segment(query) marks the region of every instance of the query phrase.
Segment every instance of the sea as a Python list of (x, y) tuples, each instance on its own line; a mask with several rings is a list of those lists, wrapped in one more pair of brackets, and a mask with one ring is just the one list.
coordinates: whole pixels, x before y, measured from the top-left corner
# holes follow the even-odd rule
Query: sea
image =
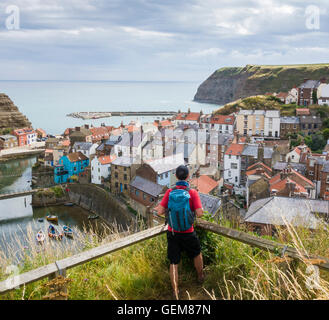
[(221, 106), (210, 104), (203, 104), (192, 101), (200, 82), (163, 82), (95, 81), (91, 82), (85, 81), (74, 82), (70, 81), (0, 81), (0, 92), (8, 95), (23, 114), (27, 116), (34, 128), (43, 128), (47, 133), (55, 135), (63, 133), (66, 128), (87, 124), (99, 127), (103, 122), (107, 125), (119, 126), (122, 122), (127, 125), (131, 120), (143, 122), (153, 121), (160, 118), (146, 117), (116, 117), (85, 121), (81, 119), (74, 119), (66, 115), (73, 112), (103, 111), (107, 112), (116, 111), (178, 111), (187, 112), (189, 108), (193, 112), (197, 112), (210, 113)]

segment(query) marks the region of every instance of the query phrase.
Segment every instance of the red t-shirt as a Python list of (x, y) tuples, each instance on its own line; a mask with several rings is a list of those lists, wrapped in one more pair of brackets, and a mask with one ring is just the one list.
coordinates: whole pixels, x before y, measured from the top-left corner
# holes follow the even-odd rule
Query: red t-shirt
[[(195, 189), (190, 189), (189, 192), (191, 198), (189, 199), (191, 211), (193, 212), (197, 209), (202, 208), (202, 205), (199, 194), (198, 193)], [(168, 207), (169, 198), (170, 192), (174, 189), (169, 189), (164, 196), (160, 204), (163, 207), (167, 209)], [(194, 232), (194, 228), (192, 224), (192, 227), (186, 231), (180, 232), (174, 230), (174, 232), (181, 233), (189, 233)], [(188, 187), (184, 186), (176, 186), (177, 189), (185, 189)], [(172, 231), (172, 229), (168, 224), (168, 231)]]

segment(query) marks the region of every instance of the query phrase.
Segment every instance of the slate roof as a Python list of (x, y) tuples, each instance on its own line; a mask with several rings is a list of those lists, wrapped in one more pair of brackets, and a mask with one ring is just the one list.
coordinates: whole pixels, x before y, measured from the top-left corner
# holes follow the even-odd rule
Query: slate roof
[(130, 182), (130, 186), (142, 191), (154, 197), (158, 197), (161, 193), (164, 187), (164, 186), (157, 184), (151, 181), (145, 179), (139, 176), (137, 176)]
[[(258, 156), (258, 149), (259, 145), (257, 144), (247, 144), (245, 148), (242, 153), (243, 156), (251, 156), (255, 158), (259, 157)], [(264, 157), (265, 159), (269, 159), (272, 158), (273, 150), (273, 148), (265, 147), (264, 148)]]
[(280, 119), (280, 123), (285, 124), (299, 124), (300, 122), (300, 121), (299, 117), (281, 117)]
[(324, 214), (328, 215), (329, 209), (329, 201), (281, 197), (273, 197), (259, 200), (252, 203), (245, 217), (245, 222), (285, 226), (286, 222), (296, 226), (302, 226), (313, 229), (319, 226), (320, 220), (316, 218), (315, 213)]
[(115, 159), (112, 163), (114, 165), (122, 166), (126, 167), (130, 167), (134, 162), (134, 159), (129, 157), (119, 157)]
[(303, 89), (306, 88), (311, 89), (316, 88), (322, 83), (318, 80), (307, 80), (307, 81), (300, 85), (299, 88)]
[[(306, 171), (306, 165), (301, 163), (290, 163), (290, 165), (293, 169), (297, 171), (303, 175), (305, 175)], [(283, 169), (287, 168), (288, 164), (287, 162), (276, 162), (274, 166), (273, 167), (274, 170), (282, 171)]]
[(221, 206), (221, 202), (220, 198), (213, 196), (207, 194), (199, 193), (200, 199), (204, 210), (211, 214), (213, 216), (215, 215)]
[(90, 148), (91, 148), (93, 144), (90, 142), (75, 142), (74, 146), (72, 147), (75, 149), (84, 150), (88, 151), (86, 150), (90, 150)]
[(320, 117), (314, 116), (301, 116), (300, 119), (300, 123), (303, 124), (321, 124), (322, 122)]
[(182, 152), (178, 154), (150, 161), (145, 161), (147, 164), (151, 166), (154, 171), (158, 174), (160, 174), (171, 171), (172, 170), (176, 170), (177, 166), (184, 165), (184, 158)]

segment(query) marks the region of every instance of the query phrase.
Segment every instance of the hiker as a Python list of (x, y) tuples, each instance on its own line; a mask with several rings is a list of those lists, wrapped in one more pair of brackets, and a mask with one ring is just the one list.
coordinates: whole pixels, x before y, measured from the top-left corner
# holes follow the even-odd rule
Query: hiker
[(204, 214), (199, 194), (195, 189), (190, 189), (187, 181), (189, 178), (189, 169), (183, 165), (176, 168), (176, 176), (178, 180), (175, 188), (167, 190), (165, 195), (160, 204), (158, 212), (159, 215), (165, 215), (168, 208), (167, 220), (168, 224), (167, 238), (168, 246), (168, 258), (170, 262), (170, 275), (174, 298), (179, 299), (178, 282), (178, 265), (180, 261), (181, 251), (185, 251), (190, 258), (194, 260), (194, 264), (198, 277), (198, 282), (202, 283), (204, 279), (203, 266), (203, 260), (201, 251), (200, 242), (194, 230), (193, 224), (195, 216), (200, 217)]

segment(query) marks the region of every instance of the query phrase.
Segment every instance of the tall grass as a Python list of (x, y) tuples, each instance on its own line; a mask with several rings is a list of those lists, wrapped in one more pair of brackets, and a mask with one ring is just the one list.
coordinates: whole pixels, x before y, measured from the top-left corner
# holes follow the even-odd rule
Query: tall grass
[[(196, 274), (191, 261), (184, 255), (179, 267), (179, 286), (182, 299), (253, 299), (257, 300), (304, 299), (329, 299), (329, 272), (320, 271), (320, 277), (314, 282), (310, 277), (309, 273), (315, 263), (320, 262), (308, 260), (304, 252), (329, 257), (329, 243), (328, 230), (324, 227), (312, 231), (287, 224), (284, 228), (278, 229), (278, 236), (275, 240), (295, 247), (300, 253), (300, 260), (297, 262), (247, 245), (209, 232), (198, 231), (202, 244), (205, 263), (206, 280), (202, 287), (196, 283)], [(67, 271), (67, 277), (72, 280), (68, 287), (69, 299), (101, 299), (105, 300), (126, 299), (155, 299), (159, 300), (171, 298), (171, 288), (169, 274), (169, 263), (166, 257), (167, 244), (165, 235), (148, 240)], [(97, 235), (95, 231), (77, 233), (75, 241), (64, 244), (48, 240), (42, 251), (35, 242), (33, 234), (27, 234), (28, 242), (28, 251), (22, 247), (20, 272), (27, 271), (73, 254), (114, 240), (120, 237), (119, 230), (115, 227), (105, 229), (101, 236)], [(48, 280), (43, 280), (3, 295), (0, 299), (42, 299), (47, 293), (47, 289), (43, 286)], [(13, 253), (0, 256), (0, 279), (6, 279), (4, 271), (7, 266), (13, 262), (17, 255)], [(227, 226), (225, 220), (220, 223)]]

